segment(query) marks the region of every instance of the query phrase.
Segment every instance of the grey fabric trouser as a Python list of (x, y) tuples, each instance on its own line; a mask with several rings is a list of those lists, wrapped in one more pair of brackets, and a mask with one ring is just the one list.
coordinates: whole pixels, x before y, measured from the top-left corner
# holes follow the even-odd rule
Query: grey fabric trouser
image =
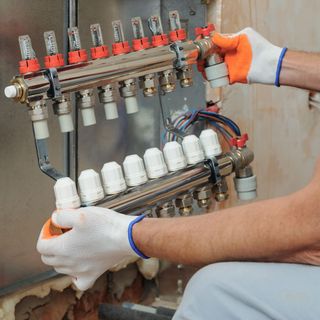
[(279, 320), (320, 320), (320, 267), (293, 264), (236, 262), (212, 264), (200, 270), (192, 277), (187, 286), (181, 303), (175, 315), (173, 320), (244, 320), (268, 320), (272, 319)]

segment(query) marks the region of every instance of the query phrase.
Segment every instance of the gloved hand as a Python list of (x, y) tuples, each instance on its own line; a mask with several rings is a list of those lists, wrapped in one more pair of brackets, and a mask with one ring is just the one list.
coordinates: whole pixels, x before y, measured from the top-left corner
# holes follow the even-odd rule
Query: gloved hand
[(72, 209), (57, 211), (53, 213), (51, 219), (53, 224), (58, 227), (64, 229), (69, 228), (70, 230), (58, 236), (51, 236), (49, 227), (50, 219), (42, 228), (37, 245), (37, 250), (40, 252), (42, 261), (46, 264), (54, 267), (57, 272), (72, 276), (74, 284), (81, 290), (85, 290), (91, 287), (99, 276), (107, 270), (117, 265), (121, 265), (135, 258), (143, 256), (131, 241), (133, 241), (129, 236), (133, 224), (141, 220), (142, 216), (138, 217), (133, 217), (124, 215), (111, 210), (97, 207), (87, 207), (74, 210)]
[(274, 84), (279, 86), (279, 78), (282, 60), (287, 48), (283, 48), (283, 49), (272, 44), (251, 28), (247, 28), (234, 35), (225, 35), (215, 32), (212, 38), (213, 43), (218, 47), (218, 52), (224, 55), (225, 62), (227, 66), (229, 74), (230, 82), (232, 84), (237, 82), (242, 83), (253, 83)]

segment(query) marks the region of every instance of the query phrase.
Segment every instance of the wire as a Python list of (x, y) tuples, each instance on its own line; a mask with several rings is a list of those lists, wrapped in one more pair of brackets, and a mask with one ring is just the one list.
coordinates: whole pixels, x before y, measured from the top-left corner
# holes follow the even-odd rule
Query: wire
[(231, 139), (230, 141), (231, 137), (230, 134), (222, 127), (216, 123), (212, 121), (209, 121), (209, 122), (212, 126), (216, 128), (223, 137), (228, 144), (230, 147), (231, 145)]
[(200, 111), (201, 114), (203, 114), (207, 115), (211, 117), (214, 117), (220, 120), (225, 123), (234, 131), (237, 136), (241, 136), (241, 131), (237, 124), (235, 122), (228, 118), (219, 114), (212, 112), (204, 111)]
[[(229, 139), (233, 138), (234, 135), (229, 130), (231, 129), (228, 127), (226, 128), (222, 126), (219, 123), (221, 122), (219, 122), (212, 120), (212, 118), (205, 116), (207, 117), (203, 117), (211, 123), (214, 123), (218, 125), (219, 124), (219, 128), (222, 128), (224, 133), (226, 133), (228, 135)], [(221, 123), (224, 124), (222, 121)]]
[[(234, 137), (241, 136), (241, 130), (235, 122), (228, 118), (222, 115), (215, 112), (204, 110), (191, 110), (179, 116), (172, 121), (172, 125), (175, 130), (184, 134), (198, 121), (208, 121), (223, 137), (227, 141), (230, 146), (231, 144), (230, 140)], [(162, 142), (175, 140), (176, 141), (181, 137), (172, 130), (166, 130), (162, 136)]]

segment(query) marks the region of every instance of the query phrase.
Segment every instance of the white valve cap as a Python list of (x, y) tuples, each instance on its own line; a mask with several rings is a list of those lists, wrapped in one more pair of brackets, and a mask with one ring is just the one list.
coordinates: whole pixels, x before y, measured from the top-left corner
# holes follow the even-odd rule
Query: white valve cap
[(71, 132), (75, 129), (74, 128), (73, 123), (72, 116), (69, 112), (68, 114), (63, 114), (58, 116), (59, 123), (60, 127), (60, 130), (62, 133)]
[(182, 169), (186, 167), (187, 165), (186, 159), (183, 153), (182, 147), (181, 146), (178, 142), (174, 141), (166, 143), (163, 149), (164, 157), (168, 167), (169, 171), (174, 172)]
[(227, 86), (229, 83), (229, 78), (227, 77), (221, 77), (223, 78), (215, 79), (211, 80), (210, 83), (210, 87), (214, 89), (215, 88), (219, 88)]
[(125, 97), (125, 102), (126, 110), (127, 114), (132, 114), (138, 112), (139, 110), (138, 104), (136, 96), (133, 96), (129, 97)]
[(158, 148), (150, 148), (145, 151), (145, 152), (144, 156), (143, 156), (146, 168), (147, 174), (150, 179), (154, 179), (159, 178), (167, 174), (168, 170), (162, 153)]
[(222, 150), (218, 137), (217, 133), (213, 130), (211, 129), (207, 129), (202, 131), (200, 135), (200, 139), (205, 155), (206, 158), (209, 158), (221, 155), (222, 151)]
[(156, 277), (160, 269), (160, 263), (159, 259), (155, 258), (151, 258), (147, 259), (141, 259), (137, 261), (137, 265), (140, 272), (146, 280), (151, 280)]
[(77, 192), (76, 186), (74, 181), (68, 177), (64, 177), (57, 180), (54, 186), (54, 192), (56, 200), (56, 208), (59, 209), (75, 209), (80, 207), (80, 199)]
[(119, 118), (118, 117), (118, 113), (117, 104), (114, 102), (109, 102), (104, 104), (105, 116), (107, 120), (111, 120)]
[(9, 85), (11, 86), (7, 86), (4, 90), (4, 93), (7, 98), (16, 98), (18, 95), (18, 91), (16, 86), (14, 85)]
[(216, 88), (225, 86), (229, 84), (229, 80), (227, 67), (225, 63), (223, 62), (221, 63), (215, 64), (205, 68), (205, 73), (208, 80), (210, 84), (211, 88)]
[(84, 108), (80, 110), (82, 111), (81, 112), (83, 121), (83, 125), (86, 126), (90, 126), (96, 124), (96, 119), (95, 115), (94, 108)]
[(257, 180), (255, 175), (245, 178), (234, 178), (234, 182), (235, 188), (237, 192), (239, 200), (247, 201), (255, 199), (257, 196)]
[(49, 133), (48, 124), (46, 119), (43, 120), (33, 121), (33, 124), (34, 132), (36, 140), (38, 140), (45, 139), (49, 137)]
[(101, 171), (104, 189), (107, 195), (108, 194), (117, 194), (125, 190), (126, 189), (126, 185), (121, 167), (117, 162), (113, 161), (114, 162), (105, 163)]
[(203, 152), (199, 138), (194, 135), (189, 135), (183, 138), (182, 144), (183, 150), (186, 157), (187, 161), (188, 164), (193, 165), (198, 163), (204, 160), (204, 152)]
[(103, 199), (104, 195), (103, 189), (101, 183), (100, 178), (98, 173), (92, 169), (88, 169), (81, 172), (79, 177), (78, 180), (80, 190), (80, 194), (81, 200), (84, 205), (87, 205), (92, 204), (102, 199)]
[(138, 155), (134, 154), (135, 155), (130, 155), (126, 157), (123, 163), (125, 178), (127, 185), (131, 187), (136, 186), (138, 186), (147, 182), (147, 175), (144, 166), (143, 161)]

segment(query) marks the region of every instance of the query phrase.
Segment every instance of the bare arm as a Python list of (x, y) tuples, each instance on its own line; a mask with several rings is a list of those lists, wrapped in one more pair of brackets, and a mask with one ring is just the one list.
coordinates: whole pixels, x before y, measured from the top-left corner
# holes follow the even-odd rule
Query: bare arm
[[(134, 240), (139, 249), (147, 255), (166, 259), (177, 262), (199, 265), (222, 261), (239, 260), (264, 261), (290, 261), (289, 257), (301, 252), (318, 248), (320, 241), (320, 206), (319, 202), (320, 188), (320, 170), (318, 170), (317, 177), (311, 184), (302, 190), (289, 196), (250, 204), (195, 217), (170, 219), (145, 219), (134, 227), (133, 234)], [(315, 262), (320, 264), (320, 260)], [(297, 262), (297, 256), (294, 261)]]
[(320, 54), (314, 53), (310, 53), (293, 51), (289, 50), (286, 54), (283, 61), (282, 66), (280, 77), (280, 84), (309, 90), (320, 91)]

